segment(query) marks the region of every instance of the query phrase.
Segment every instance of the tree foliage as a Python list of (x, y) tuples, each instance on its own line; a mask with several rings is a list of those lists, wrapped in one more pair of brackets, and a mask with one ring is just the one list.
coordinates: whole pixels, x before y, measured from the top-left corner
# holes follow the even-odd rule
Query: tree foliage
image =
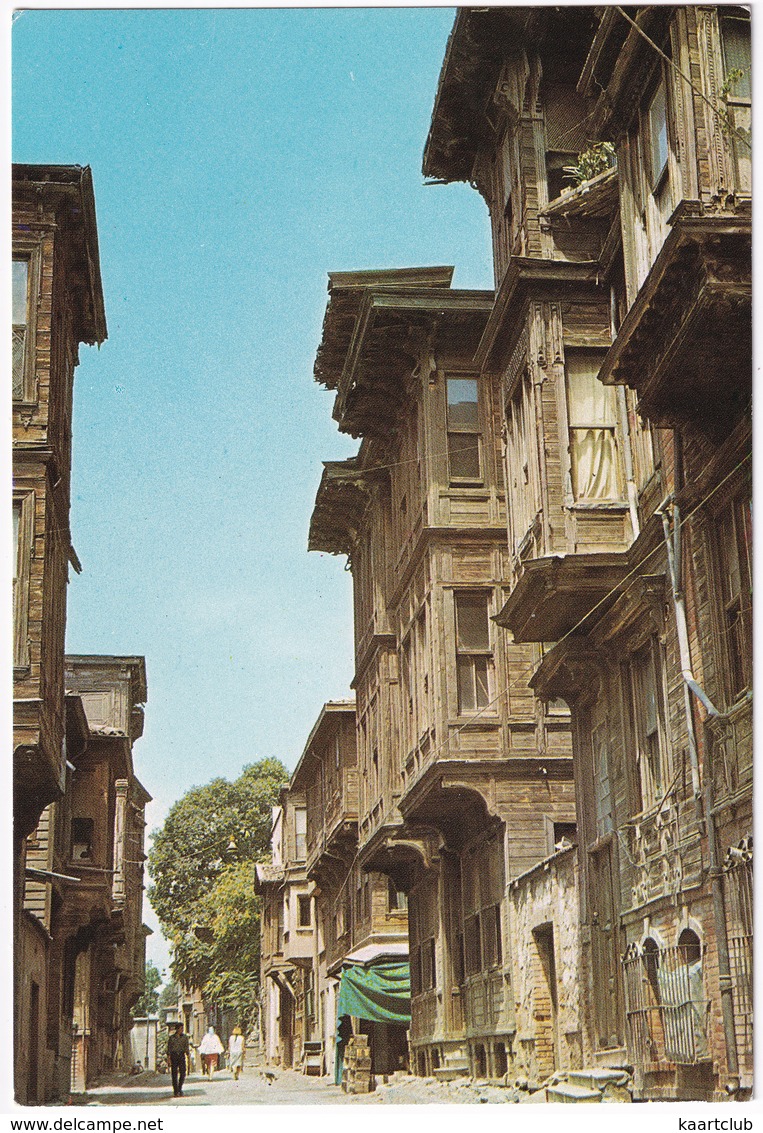
[(159, 1005), (159, 988), (162, 983), (163, 977), (162, 973), (150, 959), (145, 963), (144, 988), (142, 995), (133, 1007), (131, 1012), (134, 1017), (144, 1017), (156, 1013)]
[(218, 1004), (244, 1012), (244, 986), (249, 987), (248, 998), (256, 992), (259, 964), (259, 903), (253, 891), (254, 864), (266, 857), (269, 847), (271, 810), (288, 778), (288, 771), (278, 759), (266, 759), (246, 767), (234, 783), (218, 777), (205, 786), (193, 788), (172, 807), (161, 830), (154, 833), (148, 866), (153, 883), (148, 896), (173, 947), (173, 974), (180, 982), (213, 991)]

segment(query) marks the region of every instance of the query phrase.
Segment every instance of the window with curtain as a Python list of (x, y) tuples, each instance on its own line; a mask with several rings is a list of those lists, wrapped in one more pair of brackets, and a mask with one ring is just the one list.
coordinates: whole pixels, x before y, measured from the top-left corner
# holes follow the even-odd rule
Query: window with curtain
[(297, 861), (305, 861), (307, 854), (307, 812), (305, 807), (295, 807), (295, 856)]
[(597, 376), (604, 356), (602, 351), (567, 350), (565, 360), (572, 490), (575, 500), (618, 500), (622, 494), (616, 435), (617, 406), (615, 388), (602, 385)]

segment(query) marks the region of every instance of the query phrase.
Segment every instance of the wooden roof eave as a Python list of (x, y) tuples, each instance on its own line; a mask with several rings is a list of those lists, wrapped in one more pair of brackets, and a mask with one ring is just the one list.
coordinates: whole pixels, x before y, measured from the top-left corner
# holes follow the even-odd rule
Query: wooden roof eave
[(520, 313), (532, 294), (574, 286), (598, 286), (600, 270), (598, 261), (575, 262), (519, 257), (514, 256), (511, 260), (502, 280), (491, 312), (475, 355), (475, 364), (482, 370), (493, 370), (500, 367), (500, 359), (509, 353), (522, 330)]
[(715, 241), (721, 234), (734, 233), (751, 234), (751, 218), (747, 213), (732, 217), (703, 216), (700, 202), (683, 201), (671, 218), (672, 227), (634, 302), (627, 313), (614, 341), (603, 362), (598, 377), (604, 385), (628, 384), (621, 371), (634, 343), (645, 315), (655, 300), (656, 295), (672, 270), (676, 269), (681, 248), (692, 242)]
[(26, 198), (35, 201), (44, 199), (57, 210), (61, 223), (61, 232), (73, 250), (82, 293), (75, 312), (77, 340), (90, 345), (99, 345), (107, 339), (107, 333), (101, 275), (92, 171), (89, 166), (66, 166), (14, 164), (12, 168), (14, 204)]
[(520, 36), (536, 15), (535, 9), (524, 7), (489, 9), (459, 9), (448, 42), (438, 82), (431, 122), (422, 160), (422, 170), (425, 177), (442, 179), (447, 182), (457, 181), (472, 182), (475, 160), (492, 132), (487, 109), (499, 77), (509, 42), (509, 31)]
[(317, 494), (309, 531), (308, 550), (337, 554), (351, 555), (356, 535), (368, 502), (368, 485), (363, 472), (358, 466), (356, 457), (344, 462), (324, 462), (324, 471)]
[[(337, 392), (333, 415), (341, 430), (354, 436), (381, 435), (394, 431), (401, 403), (405, 396), (404, 379), (417, 362), (418, 344), (411, 334), (415, 327), (422, 337), (436, 326), (440, 319), (474, 321), (479, 332), (493, 306), (493, 292), (412, 287), (404, 289), (368, 289), (362, 299)], [(364, 400), (371, 399), (373, 404), (364, 408)], [(401, 325), (397, 328), (392, 320), (397, 317)], [(388, 336), (380, 343), (381, 334)], [(367, 422), (373, 422), (372, 432)]]

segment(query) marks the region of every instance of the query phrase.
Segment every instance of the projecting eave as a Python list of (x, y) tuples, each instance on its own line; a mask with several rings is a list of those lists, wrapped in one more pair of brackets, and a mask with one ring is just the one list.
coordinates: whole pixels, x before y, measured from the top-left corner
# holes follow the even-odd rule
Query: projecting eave
[(516, 643), (557, 641), (570, 633), (585, 633), (592, 615), (601, 616), (615, 600), (627, 575), (627, 559), (625, 553), (590, 553), (550, 556), (528, 561), (508, 600), (494, 620), (501, 627), (510, 630)]
[(107, 333), (101, 275), (92, 173), (89, 166), (13, 164), (12, 169), (12, 193), (14, 205), (45, 203), (57, 210), (59, 231), (71, 248), (70, 276), (67, 285), (75, 298), (72, 308), (75, 321), (74, 330), (78, 340), (89, 345), (100, 344), (106, 340)]
[(386, 438), (395, 432), (406, 397), (406, 381), (423, 361), (429, 364), (432, 350), (460, 354), (467, 362), (471, 360), (493, 305), (494, 295), (489, 291), (409, 288), (392, 291), (368, 288), (362, 300), (340, 378), (333, 413), (341, 431), (356, 437)]
[(308, 550), (336, 554), (351, 555), (368, 501), (368, 483), (356, 457), (342, 462), (324, 462), (324, 468), (310, 524), (308, 543)]
[(424, 176), (450, 182), (471, 182), (476, 158), (491, 134), (488, 106), (496, 86), (512, 34), (517, 37), (524, 19), (531, 8), (474, 9), (459, 8), (448, 42), (438, 84), (430, 128), (423, 156), (422, 169)]
[[(502, 280), (492, 309), (476, 351), (474, 362), (483, 370), (499, 369), (513, 347), (523, 327), (523, 312), (530, 300), (568, 293), (573, 289), (604, 288), (600, 281), (600, 269), (598, 261), (573, 262), (520, 257), (513, 256)], [(512, 391), (506, 390), (505, 396), (510, 398)]]
[(356, 707), (355, 697), (351, 697), (343, 700), (327, 702), (322, 708), (317, 720), (313, 727), (297, 764), (290, 779), (290, 790), (301, 784), (304, 777), (309, 777), (309, 770), (308, 766), (315, 747), (323, 741), (325, 735), (330, 733), (337, 721), (343, 718), (354, 720)]
[(337, 388), (345, 363), (347, 351), (354, 331), (359, 308), (365, 292), (370, 288), (382, 288), (389, 290), (414, 287), (418, 290), (430, 288), (450, 288), (454, 270), (453, 266), (429, 266), (392, 269), (377, 269), (329, 273), (329, 299), (324, 318), (321, 340), (317, 351), (314, 372), (315, 380), (329, 389)]

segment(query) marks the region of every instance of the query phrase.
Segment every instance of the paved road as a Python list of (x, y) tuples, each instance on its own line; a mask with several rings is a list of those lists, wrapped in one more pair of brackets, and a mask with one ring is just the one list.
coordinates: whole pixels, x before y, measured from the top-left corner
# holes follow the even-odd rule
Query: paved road
[(230, 1071), (222, 1070), (210, 1080), (197, 1072), (187, 1077), (182, 1098), (173, 1098), (170, 1075), (115, 1076), (88, 1091), (80, 1104), (107, 1106), (130, 1105), (172, 1105), (180, 1107), (204, 1105), (296, 1105), (378, 1103), (374, 1095), (352, 1096), (346, 1094), (326, 1078), (307, 1077), (294, 1071), (278, 1071), (271, 1085), (257, 1063), (247, 1062), (244, 1073), (236, 1083)]
[(88, 1106), (268, 1106), (405, 1105), (438, 1102), (475, 1102), (479, 1099), (470, 1091), (452, 1092), (442, 1085), (429, 1079), (406, 1079), (404, 1086), (354, 1096), (343, 1091), (326, 1077), (308, 1077), (291, 1070), (275, 1071), (272, 1082), (263, 1074), (261, 1060), (254, 1054), (246, 1063), (244, 1072), (236, 1083), (230, 1071), (224, 1070), (210, 1079), (199, 1074), (191, 1074), (187, 1077), (182, 1098), (172, 1097), (172, 1084), (169, 1074), (116, 1075), (73, 1100), (75, 1105)]

